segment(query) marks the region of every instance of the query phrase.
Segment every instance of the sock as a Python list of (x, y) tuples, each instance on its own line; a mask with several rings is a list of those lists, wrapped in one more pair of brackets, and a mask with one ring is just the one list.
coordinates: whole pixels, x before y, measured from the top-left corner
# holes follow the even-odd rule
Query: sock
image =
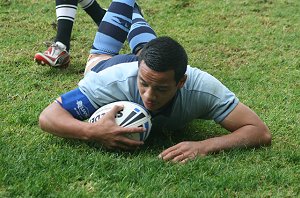
[(98, 4), (96, 0), (79, 0), (78, 2), (79, 4), (84, 10), (93, 20), (97, 25), (98, 27), (102, 19), (106, 12), (105, 10), (101, 8), (99, 4)]
[(122, 47), (127, 37), (132, 21), (132, 17), (133, 7), (135, 3), (135, 0), (113, 0), (102, 20), (99, 26), (98, 32), (96, 33), (94, 41), (92, 48), (90, 52), (92, 54), (102, 54), (117, 55)]
[(135, 4), (133, 11), (132, 22), (131, 28), (128, 34), (128, 39), (129, 45), (131, 49), (131, 52), (135, 54), (148, 42), (157, 37), (154, 31), (151, 27), (145, 20), (141, 14), (139, 9), (137, 5)]
[(74, 22), (77, 9), (77, 1), (71, 0), (56, 0), (56, 6), (57, 26), (57, 32), (55, 40), (56, 43), (58, 41), (62, 43), (66, 46), (66, 50), (69, 51), (70, 47), (71, 31), (72, 33), (73, 24)]

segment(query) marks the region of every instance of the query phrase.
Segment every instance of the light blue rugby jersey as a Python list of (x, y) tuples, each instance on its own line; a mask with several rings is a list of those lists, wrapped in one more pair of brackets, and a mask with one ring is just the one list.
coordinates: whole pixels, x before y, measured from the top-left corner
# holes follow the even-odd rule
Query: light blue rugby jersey
[[(199, 69), (188, 66), (186, 74), (187, 74), (187, 80), (183, 88), (178, 91), (172, 105), (171, 109), (169, 109), (168, 113), (164, 113), (153, 116), (152, 122), (153, 126), (164, 127), (168, 129), (177, 129), (181, 128), (187, 123), (195, 119), (204, 119), (213, 120), (218, 123), (220, 122), (235, 108), (239, 101), (235, 95), (219, 81), (208, 73), (204, 72)], [(108, 68), (97, 73), (92, 71), (87, 74), (79, 83), (79, 89), (85, 94), (96, 109), (106, 104), (116, 101), (122, 101), (120, 100), (131, 101), (143, 105), (142, 99), (139, 94), (137, 83), (138, 65), (137, 60), (136, 62), (122, 63)]]

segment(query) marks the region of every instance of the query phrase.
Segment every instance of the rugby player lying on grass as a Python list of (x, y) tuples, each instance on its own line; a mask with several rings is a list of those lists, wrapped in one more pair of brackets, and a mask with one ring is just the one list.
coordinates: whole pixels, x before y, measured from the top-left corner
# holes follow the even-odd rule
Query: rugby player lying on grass
[[(102, 106), (117, 101), (130, 101), (142, 105), (151, 112), (153, 129), (164, 128), (171, 130), (178, 129), (194, 119), (208, 119), (213, 120), (232, 133), (199, 141), (184, 141), (162, 151), (159, 155), (162, 160), (183, 163), (194, 158), (227, 149), (257, 147), (271, 144), (271, 135), (268, 128), (260, 118), (249, 108), (238, 100), (236, 96), (218, 80), (209, 74), (199, 69), (188, 66), (187, 56), (183, 47), (177, 42), (169, 37), (156, 37), (154, 31), (144, 19), (136, 5), (134, 0), (117, 0), (112, 2), (100, 25), (96, 35), (86, 69), (85, 76), (79, 83), (77, 88), (60, 96), (55, 102), (51, 104), (41, 113), (39, 121), (41, 128), (46, 131), (61, 137), (97, 141), (107, 148), (129, 150), (138, 148), (143, 142), (129, 139), (124, 136), (125, 133), (143, 132), (144, 128), (124, 128), (117, 125), (114, 120), (115, 114), (123, 108), (117, 105), (96, 123), (83, 122)], [(118, 55), (127, 37), (132, 54)], [(80, 111), (84, 107), (87, 111)]]

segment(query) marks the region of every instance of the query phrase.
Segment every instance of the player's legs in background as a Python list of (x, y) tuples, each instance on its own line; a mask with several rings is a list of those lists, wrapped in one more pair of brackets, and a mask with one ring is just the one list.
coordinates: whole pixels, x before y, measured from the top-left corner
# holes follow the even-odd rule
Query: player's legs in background
[(97, 27), (98, 27), (102, 19), (106, 12), (107, 11), (100, 7), (96, 0), (79, 0), (78, 2), (79, 4), (83, 9), (93, 20), (97, 25)]
[(127, 37), (132, 21), (132, 17), (133, 7), (135, 3), (135, 0), (113, 0), (108, 9), (102, 20), (96, 33), (90, 54), (102, 54), (117, 55), (122, 47)]
[[(70, 60), (70, 55), (69, 55), (71, 35), (76, 14), (77, 8), (77, 0), (56, 0), (56, 6), (57, 28), (57, 33), (53, 43), (49, 47), (45, 52), (41, 53), (37, 53), (34, 58), (34, 59), (38, 64), (59, 67), (68, 67)], [(105, 12), (105, 10), (100, 7), (96, 0), (83, 0), (79, 2), (79, 3), (86, 12), (90, 15), (94, 22), (98, 25), (102, 19)]]
[(130, 48), (132, 53), (137, 54), (142, 47), (148, 42), (156, 38), (156, 35), (154, 31), (150, 25), (147, 22), (142, 15), (140, 10), (137, 4), (136, 3), (133, 10), (132, 23), (131, 28), (128, 34), (128, 40)]
[(90, 54), (88, 61), (86, 65), (86, 72), (88, 71), (99, 62), (106, 59), (110, 58), (110, 57), (118, 54), (124, 43), (127, 37), (129, 31), (131, 27), (132, 19), (133, 8), (136, 0), (113, 0), (108, 9), (102, 20), (96, 33)]

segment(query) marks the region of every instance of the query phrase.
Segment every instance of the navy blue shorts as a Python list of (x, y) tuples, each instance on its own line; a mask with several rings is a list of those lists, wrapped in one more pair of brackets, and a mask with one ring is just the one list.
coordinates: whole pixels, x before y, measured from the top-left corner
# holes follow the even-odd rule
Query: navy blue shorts
[(120, 55), (117, 55), (112, 57), (112, 58), (105, 60), (101, 61), (91, 69), (93, 71), (98, 73), (98, 72), (114, 65), (121, 64), (119, 63), (133, 62), (138, 60), (138, 57), (136, 55), (132, 54), (124, 54)]

